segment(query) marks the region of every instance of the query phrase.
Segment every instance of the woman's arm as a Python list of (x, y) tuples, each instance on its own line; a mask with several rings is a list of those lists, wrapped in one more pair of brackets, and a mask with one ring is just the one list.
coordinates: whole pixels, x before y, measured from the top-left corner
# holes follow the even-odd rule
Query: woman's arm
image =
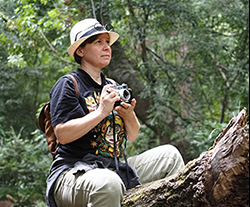
[(91, 129), (95, 127), (99, 122), (105, 118), (105, 115), (100, 112), (101, 111), (96, 110), (96, 111), (90, 113), (83, 117), (70, 120), (64, 123), (61, 123), (55, 126), (54, 129), (55, 134), (58, 140), (61, 144), (66, 144), (76, 140), (88, 133)]
[[(96, 111), (90, 113), (80, 118), (70, 120), (64, 123), (57, 124), (54, 128), (54, 131), (56, 136), (58, 140), (61, 144), (65, 144), (69, 143), (78, 139), (86, 134), (99, 123), (107, 116), (110, 114), (113, 109), (113, 107), (115, 102), (120, 100), (120, 98), (116, 91), (112, 89), (113, 85), (106, 85), (103, 89), (101, 95), (100, 102), (99, 106)], [(106, 92), (109, 88), (111, 93)]]
[(123, 119), (127, 136), (129, 141), (133, 141), (137, 138), (140, 127), (140, 125), (135, 113), (134, 110), (136, 104), (136, 100), (134, 98), (131, 103), (132, 104), (128, 104), (123, 102), (122, 101), (121, 106), (117, 106), (115, 109), (118, 113)]

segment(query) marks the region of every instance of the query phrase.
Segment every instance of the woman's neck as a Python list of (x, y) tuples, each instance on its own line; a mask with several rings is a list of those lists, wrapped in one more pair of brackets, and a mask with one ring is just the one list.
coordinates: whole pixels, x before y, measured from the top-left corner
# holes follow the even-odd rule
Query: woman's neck
[(81, 69), (88, 73), (94, 81), (101, 85), (102, 84), (101, 73), (101, 69), (97, 68), (93, 66), (81, 65)]

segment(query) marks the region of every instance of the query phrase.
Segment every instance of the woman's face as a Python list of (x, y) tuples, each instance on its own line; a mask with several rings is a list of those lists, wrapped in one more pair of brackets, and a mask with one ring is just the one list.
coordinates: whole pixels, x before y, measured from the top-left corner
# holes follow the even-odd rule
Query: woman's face
[(102, 34), (100, 34), (94, 42), (87, 44), (86, 45), (82, 50), (83, 57), (82, 61), (83, 61), (87, 64), (91, 64), (92, 66), (100, 68), (100, 69), (106, 66), (110, 63), (112, 53), (110, 45), (110, 38), (108, 34), (106, 33)]

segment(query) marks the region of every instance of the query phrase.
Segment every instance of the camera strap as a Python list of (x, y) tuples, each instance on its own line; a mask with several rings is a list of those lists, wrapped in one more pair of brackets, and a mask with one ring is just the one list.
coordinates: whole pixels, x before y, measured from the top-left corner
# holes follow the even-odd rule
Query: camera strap
[(113, 137), (114, 151), (114, 157), (115, 163), (116, 171), (119, 175), (119, 168), (117, 155), (116, 150), (116, 141), (115, 126), (115, 115), (113, 110), (112, 109), (113, 123)]
[[(113, 136), (114, 152), (114, 156), (116, 171), (118, 175), (119, 173), (119, 167), (117, 155), (116, 150), (116, 140), (115, 125), (115, 115), (113, 110), (112, 109), (113, 123)], [(126, 146), (127, 140), (127, 135), (125, 131), (126, 138), (125, 143), (125, 149), (123, 151), (123, 155), (125, 160), (126, 168), (126, 176), (128, 184), (129, 185), (130, 185), (129, 174), (128, 164), (127, 159), (125, 153)]]

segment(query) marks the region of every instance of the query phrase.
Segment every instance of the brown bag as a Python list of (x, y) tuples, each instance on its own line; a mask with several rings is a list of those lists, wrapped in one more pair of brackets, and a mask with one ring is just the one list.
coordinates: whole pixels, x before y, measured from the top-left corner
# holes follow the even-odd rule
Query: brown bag
[[(53, 158), (55, 157), (56, 152), (60, 146), (60, 144), (57, 139), (54, 132), (52, 125), (50, 109), (50, 102), (47, 102), (43, 107), (39, 115), (39, 124), (40, 128), (45, 134), (47, 141), (48, 146)], [(71, 75), (67, 75), (71, 77), (74, 83), (74, 85), (76, 93), (77, 98), (79, 99), (79, 90), (78, 85), (76, 79)]]

